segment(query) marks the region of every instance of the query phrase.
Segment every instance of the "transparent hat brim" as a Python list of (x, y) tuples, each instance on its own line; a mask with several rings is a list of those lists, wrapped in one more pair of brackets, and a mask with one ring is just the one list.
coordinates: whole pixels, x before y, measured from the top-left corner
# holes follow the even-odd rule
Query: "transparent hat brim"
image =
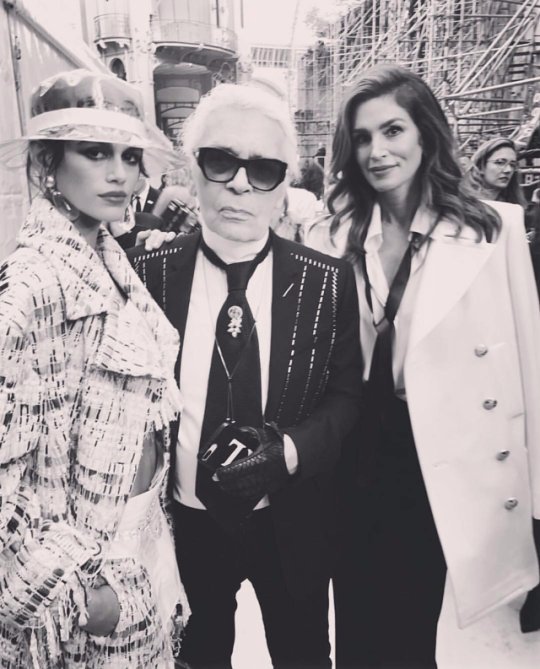
[(21, 168), (26, 166), (29, 142), (43, 140), (68, 141), (83, 141), (119, 144), (129, 147), (141, 148), (143, 152), (143, 162), (146, 172), (152, 177), (180, 167), (183, 163), (182, 159), (173, 149), (168, 139), (156, 128), (146, 127), (147, 136), (143, 137), (129, 131), (116, 128), (97, 128), (93, 126), (84, 126), (78, 125), (64, 125), (54, 128), (48, 128), (41, 132), (16, 139), (0, 142), (0, 168), (9, 169)]

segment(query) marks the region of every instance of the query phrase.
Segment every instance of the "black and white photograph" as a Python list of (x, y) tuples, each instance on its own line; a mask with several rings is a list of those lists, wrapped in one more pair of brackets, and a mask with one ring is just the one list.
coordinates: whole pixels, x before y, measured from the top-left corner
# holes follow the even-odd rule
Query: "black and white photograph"
[(0, 9), (0, 669), (539, 669), (540, 658), (540, 0), (3, 0)]

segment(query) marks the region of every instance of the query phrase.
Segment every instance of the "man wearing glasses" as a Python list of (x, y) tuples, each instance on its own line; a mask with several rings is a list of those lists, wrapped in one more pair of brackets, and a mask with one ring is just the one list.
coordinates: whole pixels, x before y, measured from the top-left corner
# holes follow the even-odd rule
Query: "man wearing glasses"
[(178, 239), (160, 250), (135, 256), (133, 261), (145, 283), (180, 334), (182, 345), (176, 371), (184, 403), (172, 465), (171, 495), (178, 561), (192, 611), (180, 655), (193, 669), (231, 666), (237, 593), (244, 579), (250, 579), (261, 607), (268, 646), (275, 668), (330, 667), (328, 629), (328, 585), (337, 524), (334, 514), (333, 472), (343, 438), (349, 433), (357, 417), (361, 379), (356, 288), (351, 266), (274, 235), (270, 227), (280, 214), (287, 185), (296, 168), (296, 144), (294, 130), (285, 104), (260, 89), (227, 84), (216, 88), (202, 100), (184, 128), (184, 151), (189, 156), (200, 207), (202, 231)]

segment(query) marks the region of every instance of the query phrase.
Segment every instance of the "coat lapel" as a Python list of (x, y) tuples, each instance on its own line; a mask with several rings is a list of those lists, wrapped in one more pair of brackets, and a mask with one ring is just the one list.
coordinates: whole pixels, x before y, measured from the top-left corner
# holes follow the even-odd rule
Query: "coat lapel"
[(195, 233), (182, 240), (175, 254), (169, 257), (165, 285), (161, 286), (164, 292), (164, 303), (162, 307), (169, 320), (179, 333), (180, 337), (180, 350), (175, 370), (176, 377), (179, 381), (180, 365), (193, 279), (196, 256), (200, 243), (200, 233)]
[(436, 327), (457, 302), (462, 298), (477, 276), (495, 248), (495, 244), (483, 240), (478, 243), (475, 230), (465, 227), (457, 238), (455, 234), (455, 227), (447, 221), (442, 221), (433, 232), (423, 271), (412, 322), (409, 344), (409, 351)]
[(275, 417), (284, 389), (288, 368), (294, 354), (294, 335), (299, 315), (299, 295), (301, 287), (301, 265), (294, 257), (294, 245), (272, 233), (273, 268), (272, 325), (269, 382), (267, 405), (265, 413), (266, 417), (271, 419)]

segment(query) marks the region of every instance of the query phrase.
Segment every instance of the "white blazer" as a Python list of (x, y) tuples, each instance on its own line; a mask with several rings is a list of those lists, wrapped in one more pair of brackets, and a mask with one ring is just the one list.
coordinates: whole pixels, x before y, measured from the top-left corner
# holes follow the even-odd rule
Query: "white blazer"
[[(454, 225), (442, 220), (433, 234), (420, 280), (404, 367), (406, 393), (417, 450), (433, 514), (446, 559), (460, 627), (464, 627), (534, 587), (539, 581), (539, 567), (532, 534), (532, 516), (540, 519), (540, 312), (523, 222), (523, 210), (517, 205), (489, 202), (502, 217), (502, 229), (495, 243), (477, 242), (475, 231), (466, 227), (456, 239)], [(363, 286), (359, 286), (360, 310), (367, 308)], [(308, 242), (322, 238), (320, 229)]]

